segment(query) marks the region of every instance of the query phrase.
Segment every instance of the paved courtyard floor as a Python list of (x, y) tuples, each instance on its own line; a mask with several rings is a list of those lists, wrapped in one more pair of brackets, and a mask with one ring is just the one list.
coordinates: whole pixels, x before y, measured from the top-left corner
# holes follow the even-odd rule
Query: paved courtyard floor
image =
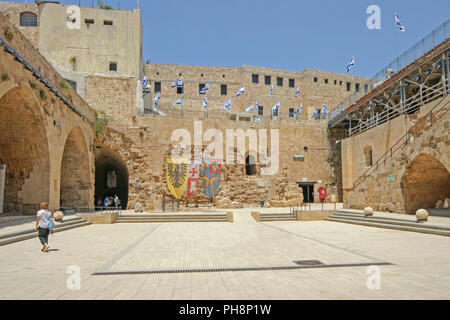
[[(216, 299), (220, 300), (233, 299), (243, 300), (252, 299), (450, 299), (450, 238), (441, 236), (322, 221), (310, 222), (272, 222), (256, 223), (250, 215), (251, 209), (234, 210), (234, 223), (183, 223), (92, 225), (59, 233), (50, 237), (51, 253), (41, 253), (39, 239), (33, 239), (0, 247), (0, 299)], [(348, 267), (340, 267), (254, 271), (242, 271), (238, 268), (297, 266), (295, 260), (318, 260), (327, 265), (353, 265)], [(371, 274), (366, 273), (370, 264), (389, 263), (391, 265), (379, 265), (381, 280), (379, 289), (368, 289), (367, 282)], [(72, 265), (79, 266), (81, 273), (81, 285), (79, 290), (69, 290), (66, 283), (71, 276), (66, 269)], [(168, 273), (174, 269), (195, 269), (200, 268), (224, 269), (233, 268), (238, 270), (232, 271), (188, 273)], [(130, 272), (130, 274), (108, 275), (92, 275), (107, 272)], [(158, 271), (154, 274), (138, 274), (137, 271)]]

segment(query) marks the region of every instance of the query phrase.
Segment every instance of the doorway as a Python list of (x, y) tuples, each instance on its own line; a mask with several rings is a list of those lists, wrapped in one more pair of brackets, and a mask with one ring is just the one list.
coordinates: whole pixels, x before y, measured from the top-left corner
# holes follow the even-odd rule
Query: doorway
[(303, 182), (299, 182), (297, 183), (302, 189), (304, 199), (303, 203), (314, 203), (314, 185), (317, 183), (313, 182), (308, 182), (310, 183)]

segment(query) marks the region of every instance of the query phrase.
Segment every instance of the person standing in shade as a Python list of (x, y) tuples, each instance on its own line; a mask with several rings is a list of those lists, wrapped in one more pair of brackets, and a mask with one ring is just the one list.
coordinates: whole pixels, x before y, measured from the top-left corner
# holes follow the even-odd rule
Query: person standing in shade
[(114, 200), (114, 204), (115, 208), (118, 208), (119, 199), (117, 195), (115, 195)]
[(109, 198), (107, 197), (105, 197), (104, 204), (105, 207), (108, 207), (109, 205)]
[(52, 219), (52, 215), (50, 211), (48, 209), (48, 203), (45, 203), (45, 202), (40, 204), (40, 208), (41, 210), (37, 212), (36, 229), (38, 232), (39, 239), (43, 247), (41, 250), (43, 252), (48, 252), (49, 247), (48, 244), (48, 239), (50, 232), (49, 226), (50, 222), (50, 219)]

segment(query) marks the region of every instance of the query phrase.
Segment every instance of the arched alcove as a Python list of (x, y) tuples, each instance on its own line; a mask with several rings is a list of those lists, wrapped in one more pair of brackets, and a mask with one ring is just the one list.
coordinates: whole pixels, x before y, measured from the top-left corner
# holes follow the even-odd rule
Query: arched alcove
[(436, 203), (438, 200), (450, 197), (450, 175), (447, 169), (435, 158), (426, 154), (421, 154), (413, 160), (410, 166), (403, 175), (401, 183), (402, 193), (405, 205), (405, 213), (412, 214), (421, 208), (434, 208)]
[(121, 205), (123, 209), (127, 209), (128, 199), (129, 177), (126, 164), (117, 153), (108, 147), (104, 146), (97, 146), (96, 151), (95, 172), (96, 170), (95, 185), (95, 204), (98, 205), (100, 199), (102, 207), (105, 197), (113, 197), (117, 195), (121, 201)]
[(49, 202), (50, 169), (49, 154), (45, 123), (43, 116), (31, 89), (23, 87), (15, 87), (4, 94), (0, 99), (0, 163), (6, 165), (5, 187), (3, 209), (4, 213), (34, 214), (39, 208), (40, 202)]
[(82, 131), (79, 127), (75, 127), (67, 137), (62, 158), (61, 166), (60, 199), (60, 206), (73, 208), (88, 207), (91, 201), (91, 186), (88, 149), (85, 138)]

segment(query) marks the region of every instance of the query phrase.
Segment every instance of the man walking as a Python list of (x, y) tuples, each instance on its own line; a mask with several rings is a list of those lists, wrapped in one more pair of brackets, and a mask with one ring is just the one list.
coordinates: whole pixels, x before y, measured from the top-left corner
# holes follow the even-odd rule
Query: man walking
[(49, 248), (48, 243), (48, 239), (50, 232), (49, 226), (50, 222), (50, 219), (52, 219), (52, 215), (50, 211), (48, 209), (48, 203), (45, 203), (45, 202), (40, 204), (40, 208), (41, 210), (37, 212), (36, 229), (38, 232), (39, 239), (43, 247), (41, 250), (43, 252), (47, 252)]

